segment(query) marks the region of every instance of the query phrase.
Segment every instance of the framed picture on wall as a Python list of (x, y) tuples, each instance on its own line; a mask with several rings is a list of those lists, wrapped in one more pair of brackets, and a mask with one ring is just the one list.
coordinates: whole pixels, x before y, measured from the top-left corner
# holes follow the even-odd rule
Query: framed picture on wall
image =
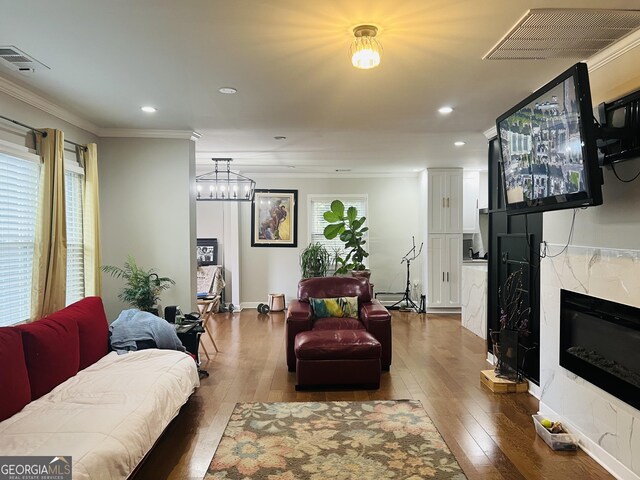
[(251, 247), (297, 247), (297, 202), (298, 190), (262, 190), (256, 189), (251, 211)]
[(196, 255), (197, 257), (197, 264), (200, 266), (217, 265), (218, 243), (216, 238), (198, 238), (197, 241)]

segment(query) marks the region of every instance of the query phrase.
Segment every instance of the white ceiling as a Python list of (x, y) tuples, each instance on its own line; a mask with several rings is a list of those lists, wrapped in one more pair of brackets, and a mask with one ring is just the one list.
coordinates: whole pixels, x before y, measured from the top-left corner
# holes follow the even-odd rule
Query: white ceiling
[[(486, 165), (486, 140), (481, 133), (494, 125), (495, 118), (579, 59), (489, 61), (481, 59), (530, 8), (640, 8), (639, 0), (542, 0), (516, 1), (494, 0), (179, 0), (0, 0), (0, 45), (14, 45), (51, 68), (26, 76), (0, 67), (0, 76), (26, 87), (102, 128), (195, 130), (203, 135), (196, 145), (199, 162), (210, 164), (209, 157), (232, 157), (243, 171), (271, 170), (278, 164), (290, 172), (333, 171), (337, 168), (370, 173), (407, 173), (429, 166), (457, 166), (483, 169)], [(362, 23), (377, 24), (384, 51), (380, 68), (364, 71), (352, 68), (348, 54), (352, 27)], [(445, 104), (455, 107), (454, 113), (444, 118), (436, 109)], [(142, 105), (156, 105), (158, 112), (150, 116), (139, 110)], [(218, 87), (235, 86), (237, 95), (221, 95)], [(453, 147), (456, 139), (468, 142), (464, 147)], [(283, 134), (287, 140), (273, 140)]]

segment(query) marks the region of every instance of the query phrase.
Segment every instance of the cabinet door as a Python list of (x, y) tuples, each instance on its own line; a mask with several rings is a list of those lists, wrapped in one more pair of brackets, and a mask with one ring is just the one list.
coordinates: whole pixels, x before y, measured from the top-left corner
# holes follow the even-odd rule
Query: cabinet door
[(446, 252), (445, 236), (433, 235), (429, 235), (428, 240), (428, 269), (429, 273), (428, 284), (428, 303), (430, 307), (438, 307), (443, 306), (443, 302), (446, 273), (446, 265), (447, 261)]
[(428, 184), (428, 233), (443, 233), (446, 231), (445, 226), (445, 219), (447, 215), (446, 200), (446, 176), (445, 172), (430, 172)]
[(478, 217), (479, 178), (479, 172), (464, 172), (462, 193), (463, 197), (463, 233), (475, 233), (479, 230)]
[(444, 228), (446, 233), (458, 233), (462, 232), (462, 170), (452, 172), (446, 172), (445, 179), (446, 184), (445, 189), (446, 193), (445, 206), (445, 224)]
[(444, 296), (446, 301), (444, 306), (453, 307), (461, 306), (461, 278), (462, 256), (462, 235), (446, 235), (446, 256), (447, 266), (445, 278), (446, 280), (446, 293)]

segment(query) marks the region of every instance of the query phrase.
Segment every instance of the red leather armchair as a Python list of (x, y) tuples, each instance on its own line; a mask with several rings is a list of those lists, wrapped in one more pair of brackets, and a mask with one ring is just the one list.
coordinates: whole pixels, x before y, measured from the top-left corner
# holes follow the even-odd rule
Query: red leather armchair
[[(304, 331), (315, 330), (343, 330), (364, 329), (374, 336), (381, 345), (381, 366), (383, 370), (389, 370), (392, 356), (391, 335), (391, 316), (388, 310), (377, 300), (371, 298), (370, 287), (368, 280), (364, 278), (348, 277), (317, 277), (301, 280), (298, 285), (298, 298), (290, 303), (287, 314), (286, 325), (286, 353), (288, 370), (294, 372), (296, 367), (296, 359), (294, 351), (294, 341), (297, 334)], [(309, 302), (309, 298), (358, 297), (359, 319), (345, 318), (315, 318)]]

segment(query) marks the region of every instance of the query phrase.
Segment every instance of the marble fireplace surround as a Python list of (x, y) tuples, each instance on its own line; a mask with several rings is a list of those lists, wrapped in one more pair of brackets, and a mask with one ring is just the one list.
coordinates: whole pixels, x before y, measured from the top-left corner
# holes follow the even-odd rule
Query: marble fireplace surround
[(540, 413), (558, 416), (579, 437), (581, 447), (619, 479), (640, 480), (640, 411), (572, 373), (559, 365), (560, 297), (561, 288), (633, 306), (640, 307), (640, 251), (570, 246), (563, 252), (564, 245), (547, 245), (548, 257), (541, 260), (541, 269), (540, 398)]

